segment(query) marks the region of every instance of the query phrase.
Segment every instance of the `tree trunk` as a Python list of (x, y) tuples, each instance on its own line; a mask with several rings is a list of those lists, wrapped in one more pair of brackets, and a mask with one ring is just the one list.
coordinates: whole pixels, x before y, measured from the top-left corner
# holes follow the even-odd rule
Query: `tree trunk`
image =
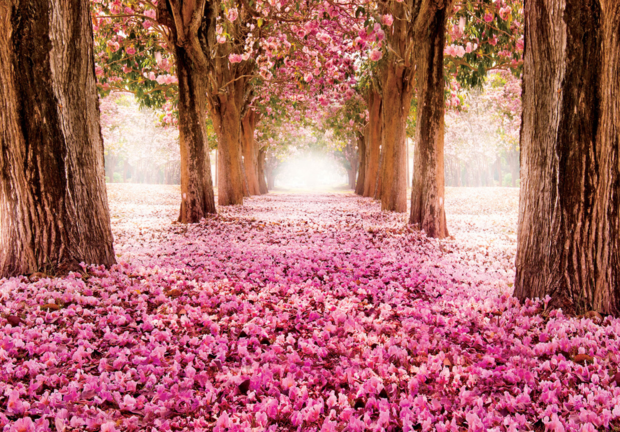
[(380, 147), (380, 152), (378, 170), (377, 177), (375, 183), (375, 192), (374, 199), (379, 200), (381, 200), (382, 183), (383, 175), (383, 165), (384, 167), (383, 161), (384, 157), (383, 146)]
[(181, 184), (182, 200), (178, 221), (184, 223), (194, 223), (198, 222), (207, 215), (216, 213), (214, 194), (211, 173), (211, 166), (205, 125), (206, 111), (206, 91), (204, 75), (194, 68), (190, 57), (183, 47), (176, 45), (175, 50), (175, 57), (177, 69), (179, 96), (178, 110), (179, 114), (179, 128), (181, 163)]
[(221, 94), (217, 97), (219, 105), (214, 107), (211, 111), (213, 121), (218, 138), (218, 205), (243, 205), (244, 181), (242, 170), (241, 133), (241, 124), (240, 111), (233, 98), (229, 98), (226, 94)]
[(352, 167), (347, 169), (348, 179), (348, 185), (349, 189), (351, 189), (355, 190), (356, 182), (356, 177), (357, 171), (356, 167)]
[(43, 271), (47, 273), (63, 273), (70, 270), (79, 270), (79, 263), (113, 265), (115, 261), (105, 182), (104, 159), (97, 91), (94, 71), (93, 40), (89, 3), (85, 0), (65, 0), (58, 2), (43, 0), (13, 0), (0, 4), (0, 120), (0, 277)]
[(365, 184), (365, 178), (367, 166), (366, 157), (366, 140), (364, 134), (358, 134), (358, 153), (359, 165), (358, 176), (357, 181), (355, 185), (355, 193), (359, 195), (363, 195), (364, 188)]
[(377, 92), (371, 91), (369, 95), (368, 106), (369, 115), (367, 159), (367, 167), (364, 182), (364, 191), (363, 196), (368, 197), (375, 197), (379, 167), (380, 152), (382, 136), (382, 121), (381, 117), (382, 107), (382, 100), (381, 95)]
[(516, 263), (515, 295), (520, 299), (551, 297), (550, 307), (561, 307), (567, 312), (581, 313), (591, 310), (615, 314), (620, 313), (620, 78), (620, 2), (609, 0), (539, 0), (525, 3), (525, 36), (526, 44), (523, 85), (523, 117), (520, 146), (521, 150), (522, 176)]
[(256, 126), (257, 114), (252, 110), (248, 110), (248, 112), (244, 117), (241, 125), (242, 127), (242, 136), (244, 168), (248, 187), (248, 191), (250, 195), (260, 195), (260, 190), (258, 176), (256, 168), (257, 166), (257, 157), (254, 136), (254, 131)]
[(411, 84), (406, 79), (404, 67), (394, 62), (388, 62), (386, 78), (383, 90), (382, 119), (383, 125), (382, 154), (382, 173), (381, 198), (382, 210), (400, 212), (406, 212), (407, 208), (406, 159), (406, 122), (410, 107), (411, 97)]
[(269, 191), (266, 180), (265, 175), (265, 168), (266, 148), (261, 148), (258, 153), (258, 178), (260, 193), (263, 194), (267, 194)]
[(416, 135), (414, 157), (415, 162), (414, 167), (411, 203), (410, 223), (418, 225), (430, 237), (445, 238), (448, 234), (444, 206), (444, 119), (445, 109), (444, 94), (443, 53), (445, 41), (446, 9), (441, 9), (436, 12), (427, 34), (427, 38), (419, 41), (417, 60), (418, 120)]
[(214, 181), (215, 187), (219, 188), (218, 175), (218, 152), (217, 148), (214, 152), (215, 163), (214, 166)]

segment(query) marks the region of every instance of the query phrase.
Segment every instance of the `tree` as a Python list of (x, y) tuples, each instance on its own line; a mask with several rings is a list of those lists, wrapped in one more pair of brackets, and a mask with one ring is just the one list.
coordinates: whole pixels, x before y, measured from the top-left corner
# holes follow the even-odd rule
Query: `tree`
[[(170, 29), (168, 36), (169, 45), (173, 47), (178, 83), (178, 103), (181, 158), (181, 182), (182, 200), (179, 218), (180, 222), (189, 223), (198, 222), (208, 214), (216, 213), (211, 172), (211, 168), (205, 123), (207, 102), (206, 95), (208, 85), (207, 78), (210, 62), (210, 45), (215, 44), (215, 19), (219, 11), (214, 11), (212, 5), (204, 0), (196, 2), (188, 2), (169, 0), (158, 3), (157, 14), (158, 22)], [(218, 177), (221, 184), (223, 178)]]
[(104, 178), (103, 150), (94, 69), (92, 29), (88, 2), (84, 0), (69, 0), (58, 3), (45, 0), (14, 0), (0, 6), (0, 34), (3, 42), (0, 46), (0, 99), (3, 107), (0, 113), (0, 277), (38, 271), (59, 272), (78, 270), (80, 263), (111, 265), (115, 263), (113, 244)]
[(523, 121), (520, 144), (522, 169), (516, 268), (515, 295), (521, 299), (551, 296), (550, 305), (577, 313), (592, 310), (616, 314), (620, 312), (620, 104), (620, 2), (611, 0), (541, 0), (525, 2), (525, 52), (523, 86)]
[(409, 223), (417, 225), (426, 232), (428, 236), (442, 238), (448, 235), (445, 212), (444, 199), (444, 122), (445, 109), (444, 92), (444, 60), (443, 53), (445, 42), (445, 28), (451, 5), (445, 2), (442, 9), (437, 6), (433, 17), (427, 25), (426, 38), (422, 40), (415, 51), (417, 74), (417, 125), (414, 158), (414, 168), (411, 201), (411, 209)]

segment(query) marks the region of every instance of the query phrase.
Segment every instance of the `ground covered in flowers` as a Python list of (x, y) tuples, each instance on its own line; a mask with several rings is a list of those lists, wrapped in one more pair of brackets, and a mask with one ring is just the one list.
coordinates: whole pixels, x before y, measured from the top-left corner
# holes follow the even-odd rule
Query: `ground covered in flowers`
[(518, 193), (515, 189), (448, 189), (446, 201), (452, 238), (441, 241), (431, 240), (406, 226), (404, 216), (381, 213), (377, 203), (345, 193), (313, 194), (276, 194), (248, 199), (245, 206), (222, 210), (219, 216), (190, 226), (173, 223), (180, 193), (176, 187), (111, 185), (109, 190), (118, 264), (111, 269), (89, 268), (61, 279), (37, 275), (0, 281), (0, 431), (86, 430), (211, 431), (261, 430), (348, 431), (379, 430), (596, 430), (620, 428), (619, 321), (608, 317), (571, 318), (545, 308), (544, 302), (521, 305), (511, 297)]

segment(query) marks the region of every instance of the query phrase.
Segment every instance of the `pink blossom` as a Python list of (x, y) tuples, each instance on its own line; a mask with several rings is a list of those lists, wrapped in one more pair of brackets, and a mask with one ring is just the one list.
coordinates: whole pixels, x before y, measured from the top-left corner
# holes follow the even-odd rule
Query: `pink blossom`
[(521, 38), (517, 39), (516, 43), (516, 47), (518, 51), (523, 51), (524, 47), (524, 40), (522, 36)]
[(153, 20), (157, 19), (156, 18), (156, 11), (153, 9), (147, 9), (146, 11), (145, 9), (144, 15), (148, 17)]
[(243, 60), (241, 55), (234, 53), (233, 53), (229, 55), (229, 59), (230, 63), (239, 63)]
[(371, 61), (377, 61), (381, 59), (383, 55), (382, 51), (375, 49), (370, 52), (369, 57)]
[(227, 19), (231, 22), (234, 22), (238, 17), (238, 12), (237, 8), (231, 8), (227, 11), (226, 15)]
[(488, 23), (491, 23), (489, 22), (493, 21), (494, 17), (493, 13), (486, 13), (484, 16), (484, 21)]
[(118, 432), (118, 429), (116, 429), (116, 423), (112, 421), (110, 421), (101, 425), (101, 432)]
[(554, 413), (549, 421), (548, 417), (545, 426), (545, 430), (555, 432), (565, 432), (565, 430), (564, 426), (557, 416), (558, 415)]
[(15, 421), (10, 430), (10, 432), (35, 432), (35, 425), (30, 417), (24, 417)]
[(382, 16), (382, 23), (387, 26), (391, 26), (393, 22), (393, 16), (390, 14), (386, 14)]
[(134, 55), (136, 52), (135, 48), (132, 46), (128, 46), (130, 47), (125, 48), (125, 52), (129, 55)]
[(500, 17), (504, 20), (507, 20), (509, 17), (512, 10), (510, 6), (505, 6), (500, 9), (499, 12)]

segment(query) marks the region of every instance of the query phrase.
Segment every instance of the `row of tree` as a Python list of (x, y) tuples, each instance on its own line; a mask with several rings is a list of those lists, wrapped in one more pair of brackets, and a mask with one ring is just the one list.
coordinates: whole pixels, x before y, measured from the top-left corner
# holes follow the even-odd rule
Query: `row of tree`
[[(87, 0), (11, 0), (0, 7), (0, 71), (2, 101), (0, 147), (0, 275), (24, 274), (43, 269), (59, 271), (76, 268), (79, 262), (113, 265), (114, 256), (104, 180), (103, 151), (95, 72), (109, 89), (115, 83), (135, 92), (146, 101), (158, 98), (169, 103), (169, 90), (175, 87), (181, 157), (181, 222), (195, 222), (216, 211), (205, 119), (208, 113), (217, 136), (218, 204), (242, 204), (244, 195), (264, 192), (266, 154), (257, 142), (257, 124), (275, 102), (265, 94), (279, 87), (292, 90), (286, 95), (295, 108), (305, 94), (315, 95), (316, 104), (305, 103), (313, 111), (350, 92), (358, 65), (349, 54), (365, 52), (362, 95), (367, 105), (368, 118), (358, 140), (360, 170), (356, 192), (380, 199), (384, 210), (406, 212), (406, 139), (411, 107), (415, 106), (415, 148), (410, 221), (431, 236), (442, 238), (448, 234), (444, 206), (445, 73), (453, 74), (459, 82), (477, 86), (492, 68), (520, 70), (520, 51), (525, 44), (523, 118), (520, 140), (522, 176), (515, 294), (520, 298), (552, 296), (552, 304), (576, 311), (593, 309), (608, 313), (618, 312), (620, 283), (619, 119), (620, 111), (620, 4), (614, 0), (527, 0), (523, 16), (519, 4), (506, 1), (392, 0), (343, 5), (315, 1), (293, 7), (280, 2), (159, 1), (154, 11), (151, 3), (95, 2), (93, 18)], [(173, 71), (163, 54), (172, 55), (175, 78), (147, 72), (145, 64)], [(525, 18), (525, 42), (514, 35), (522, 23)], [(93, 44), (93, 22), (97, 31), (97, 44)], [(121, 67), (125, 76), (112, 76)], [(140, 35), (140, 29), (158, 28)]]

